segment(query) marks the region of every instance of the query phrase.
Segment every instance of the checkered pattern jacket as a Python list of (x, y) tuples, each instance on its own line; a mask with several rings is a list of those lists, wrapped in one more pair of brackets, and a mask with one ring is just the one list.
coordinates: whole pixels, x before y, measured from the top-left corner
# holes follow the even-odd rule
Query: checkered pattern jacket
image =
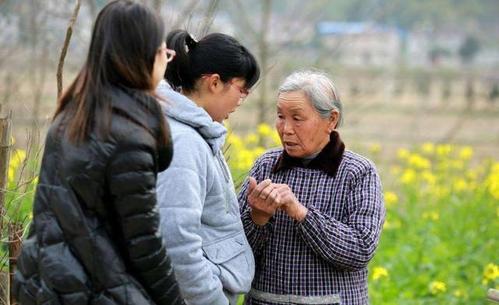
[[(316, 166), (312, 168), (303, 166), (278, 166), (283, 160), (283, 149), (276, 149), (266, 153), (256, 161), (249, 174), (259, 182), (268, 178), (274, 182), (288, 184), (301, 204), (308, 208), (308, 213), (305, 219), (299, 223), (291, 219), (282, 211), (278, 211), (265, 226), (258, 226), (252, 222), (247, 199), (248, 181), (245, 181), (239, 194), (240, 209), (245, 231), (255, 256), (256, 264), (256, 273), (252, 285), (253, 289), (274, 294), (308, 296), (340, 295), (341, 305), (368, 304), (367, 273), (367, 265), (374, 255), (379, 239), (385, 215), (381, 183), (374, 164), (367, 159), (348, 150), (340, 153), (334, 171), (325, 170), (328, 164)], [(282, 305), (273, 303), (259, 301), (248, 296), (245, 305)], [(317, 164), (332, 163), (321, 153), (317, 158), (323, 158)]]

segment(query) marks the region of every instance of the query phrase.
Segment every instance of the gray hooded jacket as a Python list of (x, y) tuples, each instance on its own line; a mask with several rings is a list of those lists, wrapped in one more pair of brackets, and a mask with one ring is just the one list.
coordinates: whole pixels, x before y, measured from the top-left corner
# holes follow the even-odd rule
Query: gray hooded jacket
[(222, 124), (213, 121), (207, 112), (186, 97), (170, 89), (166, 82), (161, 82), (156, 92), (169, 103), (163, 108), (170, 125), (174, 148), (173, 159), (169, 169), (159, 174), (157, 192), (162, 230), (168, 253), (171, 259), (182, 295), (189, 305), (213, 305), (236, 304), (237, 295), (249, 292), (254, 274), (254, 258), (244, 233), (232, 178), (221, 151), (225, 140), (226, 130)]

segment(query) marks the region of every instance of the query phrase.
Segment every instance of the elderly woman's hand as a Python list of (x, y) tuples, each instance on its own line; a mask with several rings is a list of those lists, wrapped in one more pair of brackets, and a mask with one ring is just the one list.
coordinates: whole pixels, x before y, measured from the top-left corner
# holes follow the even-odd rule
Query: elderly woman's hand
[(287, 184), (275, 184), (275, 189), (277, 192), (276, 198), (278, 198), (280, 203), (280, 209), (284, 211), (291, 218), (297, 221), (302, 221), (306, 216), (309, 210), (299, 202), (294, 194), (290, 188)]
[(256, 180), (252, 177), (249, 178), (248, 197), (248, 201), (251, 208), (251, 216), (254, 223), (258, 225), (263, 225), (267, 223), (281, 205), (277, 189), (277, 185), (272, 183), (270, 179), (267, 179), (257, 184)]

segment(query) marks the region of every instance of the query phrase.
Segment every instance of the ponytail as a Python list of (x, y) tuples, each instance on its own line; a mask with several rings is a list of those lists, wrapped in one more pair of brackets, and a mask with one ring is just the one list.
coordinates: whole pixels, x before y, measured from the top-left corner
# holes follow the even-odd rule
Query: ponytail
[(182, 88), (193, 89), (195, 80), (191, 72), (191, 62), (190, 53), (197, 47), (197, 42), (186, 30), (176, 30), (169, 33), (166, 39), (167, 48), (173, 49), (176, 53), (174, 60), (168, 64), (168, 68), (165, 73), (165, 77), (168, 83), (176, 90)]

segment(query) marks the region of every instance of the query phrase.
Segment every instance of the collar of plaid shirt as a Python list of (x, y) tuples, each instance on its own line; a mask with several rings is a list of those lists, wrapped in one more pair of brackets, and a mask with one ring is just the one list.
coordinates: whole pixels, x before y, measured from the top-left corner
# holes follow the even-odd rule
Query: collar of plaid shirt
[(275, 173), (287, 169), (295, 167), (303, 167), (322, 170), (331, 176), (335, 177), (345, 149), (345, 144), (341, 139), (339, 134), (336, 130), (331, 133), (329, 142), (315, 158), (307, 165), (303, 163), (301, 158), (297, 158), (290, 156), (284, 149), (272, 171)]

